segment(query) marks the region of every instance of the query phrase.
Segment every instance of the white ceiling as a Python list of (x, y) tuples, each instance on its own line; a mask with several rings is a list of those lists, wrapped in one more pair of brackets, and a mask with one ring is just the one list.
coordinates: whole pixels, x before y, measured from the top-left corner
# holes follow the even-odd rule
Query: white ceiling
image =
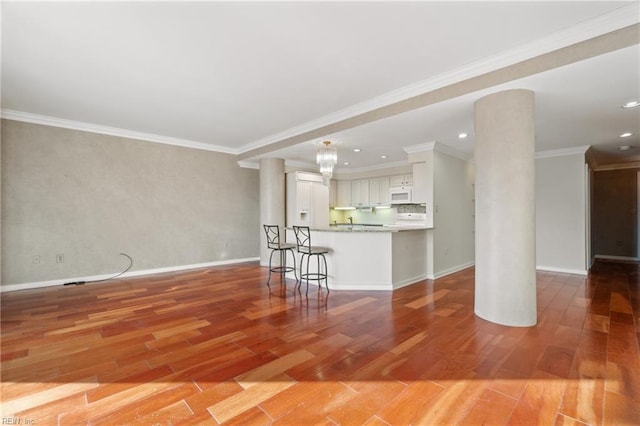
[[(407, 161), (403, 147), (436, 141), (473, 155), (473, 104), (479, 97), (506, 88), (527, 88), (536, 91), (536, 150), (543, 151), (593, 145), (601, 162), (640, 161), (640, 108), (621, 110), (620, 105), (631, 100), (640, 100), (640, 51), (637, 45), (455, 98), (279, 149), (274, 143), (420, 93), (491, 68), (509, 64), (638, 22), (638, 2), (472, 2), (175, 2), (43, 2), (2, 2), (2, 112), (4, 117), (99, 131), (240, 154), (267, 147), (244, 160), (254, 161), (263, 156), (278, 156), (294, 163), (313, 164), (315, 147), (324, 139), (332, 140), (339, 150), (339, 171), (361, 170)], [(617, 145), (636, 146), (621, 157)], [(618, 134), (631, 131), (635, 135), (622, 141)], [(470, 133), (464, 141), (456, 139), (459, 132)], [(363, 150), (357, 155), (351, 151), (357, 146)]]

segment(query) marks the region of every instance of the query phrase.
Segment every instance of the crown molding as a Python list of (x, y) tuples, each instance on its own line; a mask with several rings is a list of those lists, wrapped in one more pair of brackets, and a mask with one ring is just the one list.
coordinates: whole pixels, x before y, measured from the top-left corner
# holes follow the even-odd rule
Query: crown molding
[(627, 169), (640, 169), (640, 161), (632, 161), (634, 162), (620, 163), (600, 165), (597, 165), (594, 169), (595, 172), (602, 171), (618, 170)]
[(598, 167), (598, 163), (595, 155), (592, 148), (591, 147), (586, 151), (585, 156), (585, 158), (587, 163), (592, 170), (594, 170)]
[(423, 152), (430, 151), (434, 150), (436, 143), (436, 141), (430, 141), (432, 142), (428, 142), (420, 144), (413, 145), (401, 148), (408, 154), (411, 154)]
[(1, 109), (0, 114), (1, 118), (17, 121), (68, 129), (132, 139), (178, 146), (221, 153), (237, 155), (238, 151), (227, 147), (189, 140), (147, 133), (77, 121), (5, 109)]
[(242, 160), (237, 162), (238, 166), (242, 168), (255, 169), (259, 170), (260, 168), (259, 163), (254, 161), (253, 161)]
[(403, 146), (403, 150), (409, 154), (414, 154), (418, 153), (431, 151), (435, 151), (460, 159), (466, 161), (473, 159), (473, 155), (458, 150), (454, 148), (437, 141), (433, 141), (425, 143), (404, 147)]
[(640, 22), (640, 3), (634, 2), (588, 21), (583, 22), (534, 41), (466, 65), (453, 71), (441, 74), (429, 79), (414, 83), (316, 119), (244, 145), (239, 148), (239, 155), (308, 132), (387, 106), (475, 77), (510, 66), (529, 59), (611, 32), (636, 24)]
[[(400, 161), (396, 162), (383, 164), (350, 169), (346, 170), (343, 168), (334, 168), (334, 173), (342, 175), (359, 174), (359, 173), (383, 170), (396, 167), (407, 166), (409, 163), (405, 161)], [(308, 171), (317, 171), (318, 166), (314, 163), (293, 160), (285, 160), (285, 166), (294, 169)], [(260, 169), (259, 161), (247, 160), (242, 160), (237, 162), (239, 166), (245, 168)]]
[(409, 163), (406, 161), (396, 161), (398, 162), (386, 163), (378, 165), (368, 166), (346, 170), (340, 169), (336, 169), (335, 172), (344, 175), (355, 174), (365, 172), (376, 171), (402, 166), (407, 166)]
[(590, 146), (587, 145), (583, 146), (569, 148), (557, 149), (553, 150), (541, 151), (536, 153), (535, 156), (536, 159), (548, 158), (564, 156), (569, 155), (575, 155), (579, 154), (583, 155), (586, 154), (590, 147)]
[[(414, 145), (402, 148), (409, 154), (413, 154), (431, 151), (437, 151), (466, 161), (470, 161), (474, 158), (472, 154), (466, 153), (439, 142), (434, 141), (421, 144)], [(580, 147), (565, 148), (553, 150), (542, 151), (535, 153), (535, 159), (547, 158), (571, 155), (583, 155), (589, 152), (590, 146), (578, 146)]]
[(549, 158), (571, 155), (585, 155), (585, 161), (593, 171), (602, 171), (628, 169), (640, 169), (640, 161), (633, 161), (621, 163), (615, 163), (599, 164), (591, 148), (588, 144), (587, 146), (582, 146), (571, 148), (552, 150), (538, 152), (535, 157), (536, 159)]
[(640, 169), (640, 161), (632, 161), (621, 163), (615, 163), (599, 164), (595, 154), (593, 150), (590, 146), (585, 155), (586, 161), (592, 171), (606, 171), (610, 170), (631, 169)]
[[(298, 168), (306, 170), (316, 170), (318, 167), (314, 164), (300, 161), (290, 160), (285, 160), (285, 166), (293, 168)], [(256, 169), (259, 170), (260, 168), (260, 160), (259, 159), (255, 160), (241, 160), (236, 163), (242, 168)]]

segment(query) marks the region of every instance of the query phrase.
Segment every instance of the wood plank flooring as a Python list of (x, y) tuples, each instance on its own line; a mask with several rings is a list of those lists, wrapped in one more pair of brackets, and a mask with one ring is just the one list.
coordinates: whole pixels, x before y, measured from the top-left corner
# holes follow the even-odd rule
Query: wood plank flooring
[(433, 281), (424, 281), (393, 292), (310, 291), (308, 297), (276, 279), (270, 292), (266, 285), (267, 270), (252, 263), (92, 284), (3, 293), (1, 299), (1, 423), (48, 425), (189, 425), (194, 424), (323, 425), (640, 425), (640, 284), (638, 264), (598, 262), (588, 277), (538, 272), (538, 325), (530, 328), (510, 328), (484, 321), (473, 314), (474, 270), (470, 269)]

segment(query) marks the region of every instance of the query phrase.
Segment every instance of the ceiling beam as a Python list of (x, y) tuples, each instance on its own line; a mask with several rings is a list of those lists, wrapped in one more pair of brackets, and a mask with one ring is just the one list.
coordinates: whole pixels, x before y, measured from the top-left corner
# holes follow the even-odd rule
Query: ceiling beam
[(494, 70), (438, 88), (356, 115), (289, 136), (260, 147), (246, 150), (238, 154), (238, 160), (243, 161), (304, 142), (386, 118), (488, 88), (595, 57), (631, 46), (640, 44), (640, 24), (637, 23), (582, 41)]

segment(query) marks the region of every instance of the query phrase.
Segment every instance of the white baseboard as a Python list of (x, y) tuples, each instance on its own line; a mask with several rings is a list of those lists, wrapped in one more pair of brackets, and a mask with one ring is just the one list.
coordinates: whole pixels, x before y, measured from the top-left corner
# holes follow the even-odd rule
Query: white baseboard
[(429, 277), (429, 279), (437, 279), (460, 271), (466, 269), (475, 265), (475, 261), (471, 261), (464, 264), (463, 264), (450, 268), (444, 270), (436, 273), (432, 276)]
[[(167, 267), (143, 270), (132, 271), (125, 273), (117, 278), (123, 278), (132, 277), (187, 270), (201, 268), (218, 266), (255, 261), (259, 260), (259, 257), (254, 257), (250, 258), (235, 259), (202, 263)], [(106, 280), (115, 274), (104, 274), (100, 275), (60, 279), (45, 281), (4, 285), (0, 286), (0, 292), (7, 292), (47, 287), (61, 285), (71, 282), (83, 281), (87, 283), (93, 281)]]
[[(396, 283), (382, 284), (373, 284), (361, 282), (335, 283), (330, 276), (328, 285), (330, 290), (340, 291), (345, 290), (379, 291), (391, 291), (428, 279), (426, 275), (421, 275), (400, 281)], [(309, 281), (310, 286), (316, 286), (319, 284), (315, 281)], [(294, 279), (293, 273), (288, 273), (287, 278)], [(306, 281), (303, 281), (303, 285), (306, 286)]]
[(411, 285), (424, 280), (429, 279), (426, 273), (425, 275), (416, 276), (409, 279), (404, 280), (394, 284), (393, 286), (393, 290), (395, 290), (406, 286)]
[[(350, 283), (352, 284), (340, 284), (338, 287), (342, 290), (365, 290), (391, 291), (427, 279), (434, 280), (474, 266), (476, 262), (469, 262), (440, 272), (410, 279), (395, 285), (373, 285)], [(118, 278), (124, 278), (155, 274), (226, 265), (254, 261), (259, 261), (259, 257), (248, 258), (209, 262), (196, 264), (183, 265), (127, 272)], [(0, 288), (1, 293), (15, 291), (40, 288), (61, 285), (70, 282), (84, 281), (88, 283), (95, 281), (104, 280), (114, 275), (112, 274), (99, 275), (69, 278), (27, 283), (2, 285)], [(581, 275), (587, 275), (587, 271), (581, 270), (541, 266), (536, 266), (536, 270)], [(638, 258), (615, 256), (596, 255), (595, 258), (614, 260), (619, 260), (638, 261)], [(329, 286), (330, 290), (336, 290), (330, 281)], [(315, 286), (316, 283), (309, 283)]]
[[(355, 284), (340, 284), (336, 286), (332, 285), (329, 281), (329, 289), (337, 291), (351, 290), (370, 291), (393, 291), (392, 285), (387, 285), (373, 284), (375, 285), (367, 284), (361, 284), (363, 285)], [(306, 286), (306, 281), (302, 283)]]
[(537, 271), (553, 272), (558, 273), (562, 273), (578, 275), (587, 275), (587, 270), (573, 269), (561, 268), (546, 266), (537, 265), (536, 268)]
[(604, 255), (595, 255), (594, 258), (598, 259), (613, 260), (634, 261), (636, 262), (640, 260), (639, 258), (635, 257), (620, 256)]
[[(475, 265), (475, 261), (473, 261), (458, 266), (441, 271), (433, 275), (428, 276), (428, 279), (437, 279), (460, 271), (466, 269)], [(582, 275), (587, 275), (587, 270), (574, 269), (560, 268), (547, 266), (537, 265), (536, 270), (552, 272), (573, 274)]]
[[(364, 291), (392, 291), (427, 279), (426, 275), (414, 277), (394, 284), (373, 284), (361, 282), (339, 283), (332, 282), (330, 277), (328, 285), (330, 290), (341, 291), (347, 290)], [(310, 288), (312, 286), (317, 287), (318, 283), (315, 281), (309, 281)], [(302, 281), (301, 289), (306, 287), (306, 281)], [(292, 274), (289, 278), (293, 278)], [(324, 289), (324, 282), (322, 286)]]
[[(352, 283), (341, 283), (337, 284), (331, 280), (331, 276), (330, 275), (328, 286), (331, 291), (357, 290), (364, 291), (390, 291), (395, 290), (391, 284), (373, 284), (350, 282)], [(309, 287), (318, 287), (318, 282), (309, 280)], [(304, 279), (300, 285), (301, 290), (305, 291), (307, 282)], [(324, 281), (321, 286), (324, 290), (325, 288)], [(293, 274), (288, 278), (294, 279)]]

